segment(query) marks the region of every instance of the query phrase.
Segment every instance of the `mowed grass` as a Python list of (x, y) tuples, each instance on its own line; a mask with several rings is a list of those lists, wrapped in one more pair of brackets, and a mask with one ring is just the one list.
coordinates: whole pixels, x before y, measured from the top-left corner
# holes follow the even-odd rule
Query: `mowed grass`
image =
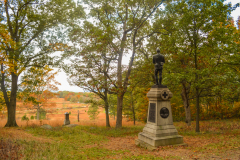
[(107, 159), (111, 157), (116, 155), (123, 154), (130, 151), (124, 150), (119, 150), (117, 151), (100, 148), (99, 145), (103, 143), (108, 141), (108, 137), (116, 137), (130, 135), (135, 135), (141, 131), (142, 127), (123, 127), (122, 129), (106, 128), (105, 127), (79, 126), (73, 128), (61, 127), (56, 127), (50, 130), (41, 128), (37, 126), (33, 127), (25, 127), (24, 130), (29, 133), (37, 137), (42, 137), (50, 140), (49, 142), (37, 141), (24, 139), (18, 139), (13, 141), (13, 143), (16, 143), (21, 146), (19, 154), (22, 155), (22, 159), (96, 159), (101, 158)]
[[(25, 149), (24, 154), (26, 158), (35, 159), (44, 159), (42, 158), (52, 159), (95, 159), (103, 156), (107, 154), (110, 156), (118, 153), (122, 151), (109, 151), (105, 149), (101, 149), (96, 147), (107, 140), (106, 136), (101, 135), (97, 135), (91, 134), (85, 131), (82, 127), (79, 126), (74, 128), (64, 128), (60, 127), (52, 130), (48, 130), (42, 129), (38, 127), (34, 128), (27, 128), (28, 132), (36, 136), (42, 136), (48, 138), (53, 141), (49, 143), (42, 143), (31, 141), (32, 142), (21, 141), (21, 143), (25, 145)], [(93, 145), (95, 147), (86, 147)]]
[[(240, 120), (215, 120), (213, 121), (203, 121), (200, 123), (201, 129), (201, 133), (195, 133), (195, 122), (193, 122), (191, 127), (187, 127), (184, 122), (175, 122), (174, 124), (178, 131), (178, 133), (184, 137), (184, 143), (188, 144), (188, 146), (163, 146), (154, 151), (149, 151), (143, 148), (140, 148), (134, 144), (134, 139), (136, 139), (139, 132), (141, 132), (144, 126), (143, 125), (122, 127), (121, 129), (109, 128), (95, 125), (93, 126), (79, 126), (71, 128), (58, 126), (50, 130), (41, 128), (37, 126), (20, 127), (12, 129), (13, 128), (0, 128), (0, 137), (5, 141), (10, 138), (12, 145), (18, 146), (17, 154), (19, 159), (77, 159), (131, 159), (154, 159), (158, 160), (171, 159), (238, 159), (240, 154)], [(26, 134), (23, 136), (16, 136), (22, 134), (20, 135)]]

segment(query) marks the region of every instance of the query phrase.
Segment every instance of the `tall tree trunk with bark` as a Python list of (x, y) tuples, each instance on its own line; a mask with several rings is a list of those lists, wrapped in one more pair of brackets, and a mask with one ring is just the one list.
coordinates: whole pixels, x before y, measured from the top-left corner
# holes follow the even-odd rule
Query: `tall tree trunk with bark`
[[(199, 81), (199, 76), (197, 71), (199, 70), (198, 65), (198, 54), (197, 49), (198, 51), (198, 45), (197, 45), (199, 40), (198, 37), (199, 36), (197, 28), (196, 19), (195, 15), (194, 14), (193, 23), (193, 47), (194, 53), (195, 69), (196, 70), (195, 77), (195, 83), (196, 85)], [(198, 86), (195, 87), (196, 93), (195, 92), (196, 100), (196, 132), (200, 132), (199, 122), (200, 120), (200, 115), (199, 117), (200, 111), (200, 103), (199, 105), (200, 101), (200, 95)]]
[(135, 126), (135, 110), (134, 106), (133, 93), (131, 91), (131, 97), (132, 107), (132, 111), (134, 124)]
[(134, 126), (135, 124), (136, 119), (135, 116), (135, 110), (133, 105), (132, 107), (133, 116)]
[(182, 85), (183, 86), (181, 95), (184, 105), (185, 113), (186, 117), (185, 121), (187, 125), (187, 126), (191, 126), (191, 114), (189, 102), (189, 97), (188, 99), (189, 95), (190, 85), (183, 82)]
[(105, 108), (106, 122), (106, 127), (110, 127), (109, 116), (109, 110), (108, 95), (108, 85), (107, 81), (108, 83), (107, 78), (107, 61), (108, 60), (104, 59), (104, 67), (103, 65), (104, 69), (104, 89), (105, 87), (104, 92), (104, 96)]
[(109, 114), (109, 104), (105, 93), (105, 97), (106, 97), (104, 101), (105, 101), (105, 108), (106, 122), (106, 127), (110, 127)]
[[(118, 61), (117, 72), (117, 84), (118, 88), (117, 103), (117, 112), (116, 125), (115, 127), (117, 128), (121, 128), (122, 126), (122, 111), (123, 99), (124, 93), (123, 93), (122, 76), (122, 61), (123, 51), (123, 47), (119, 53)], [(123, 36), (123, 41), (126, 40), (126, 36), (127, 35)], [(124, 45), (123, 43), (122, 45)]]
[(117, 97), (117, 115), (116, 124), (116, 128), (121, 128), (122, 126), (122, 113), (123, 99), (123, 95), (121, 95)]
[(200, 132), (200, 127), (199, 123), (200, 119), (200, 103), (199, 90), (200, 89), (196, 88), (196, 132)]
[[(9, 103), (5, 103), (7, 104), (8, 116), (8, 120), (6, 125), (4, 126), (7, 127), (16, 127), (18, 126), (16, 122), (16, 102), (17, 90), (17, 86), (18, 76), (14, 73), (11, 74), (12, 78), (12, 81), (11, 88), (12, 86), (11, 90), (10, 101)], [(8, 97), (6, 97), (6, 99), (4, 95), (5, 100), (5, 102), (8, 102)]]
[(109, 115), (108, 111), (109, 113), (108, 107), (109, 109), (108, 105), (105, 104), (105, 108), (106, 120), (106, 127), (110, 127)]

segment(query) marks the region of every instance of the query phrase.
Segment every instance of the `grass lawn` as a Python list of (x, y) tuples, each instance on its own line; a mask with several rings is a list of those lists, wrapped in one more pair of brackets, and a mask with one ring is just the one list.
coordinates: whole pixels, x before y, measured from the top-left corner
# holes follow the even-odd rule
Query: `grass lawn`
[(180, 135), (184, 136), (184, 143), (189, 144), (186, 146), (167, 146), (159, 147), (157, 150), (151, 151), (139, 147), (135, 145), (134, 141), (137, 137), (138, 133), (142, 131), (143, 126), (130, 126), (119, 129), (110, 128), (95, 126), (78, 126), (73, 128), (61, 127), (56, 127), (50, 130), (43, 129), (38, 126), (11, 128), (0, 128), (0, 159), (41, 159), (47, 159), (51, 160), (55, 159), (59, 160), (70, 159), (114, 159), (139, 160), (143, 159), (160, 160), (168, 159), (172, 160), (179, 159), (183, 160), (194, 159), (231, 159), (236, 160), (240, 159), (240, 120), (218, 120), (214, 121), (200, 121), (201, 133), (195, 133), (195, 122), (193, 122), (191, 127), (187, 127), (184, 122), (176, 122), (174, 123)]

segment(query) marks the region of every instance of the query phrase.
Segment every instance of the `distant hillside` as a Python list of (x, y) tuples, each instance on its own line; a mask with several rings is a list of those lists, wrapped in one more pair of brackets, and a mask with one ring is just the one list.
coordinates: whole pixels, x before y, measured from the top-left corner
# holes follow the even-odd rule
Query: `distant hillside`
[(94, 93), (88, 92), (77, 92), (63, 91), (59, 91), (57, 96), (60, 98), (64, 98), (67, 102), (68, 101), (75, 103), (87, 103), (87, 101), (93, 98), (94, 99), (99, 99)]

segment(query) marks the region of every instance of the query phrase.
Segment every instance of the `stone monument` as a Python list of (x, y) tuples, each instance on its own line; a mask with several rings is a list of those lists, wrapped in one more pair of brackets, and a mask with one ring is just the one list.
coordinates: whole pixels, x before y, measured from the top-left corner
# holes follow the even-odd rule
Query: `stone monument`
[[(160, 54), (160, 50), (158, 48), (157, 50), (158, 54), (153, 56), (153, 62), (155, 65), (155, 75), (156, 85), (153, 85), (149, 92), (147, 94), (148, 99), (149, 97), (148, 115), (147, 119), (147, 123), (143, 129), (143, 132), (138, 133), (138, 139), (136, 139), (136, 145), (139, 145), (146, 148), (150, 150), (157, 149), (155, 148), (159, 146), (172, 145), (184, 145), (183, 141), (183, 137), (179, 135), (174, 125), (173, 126), (173, 121), (171, 107), (170, 100), (173, 95), (169, 89), (165, 86), (161, 84), (162, 78), (162, 69), (164, 62), (165, 64), (164, 56)], [(159, 82), (157, 75), (159, 72)]]
[(69, 125), (70, 123), (69, 117), (69, 113), (67, 112), (66, 111), (65, 116), (64, 125)]

